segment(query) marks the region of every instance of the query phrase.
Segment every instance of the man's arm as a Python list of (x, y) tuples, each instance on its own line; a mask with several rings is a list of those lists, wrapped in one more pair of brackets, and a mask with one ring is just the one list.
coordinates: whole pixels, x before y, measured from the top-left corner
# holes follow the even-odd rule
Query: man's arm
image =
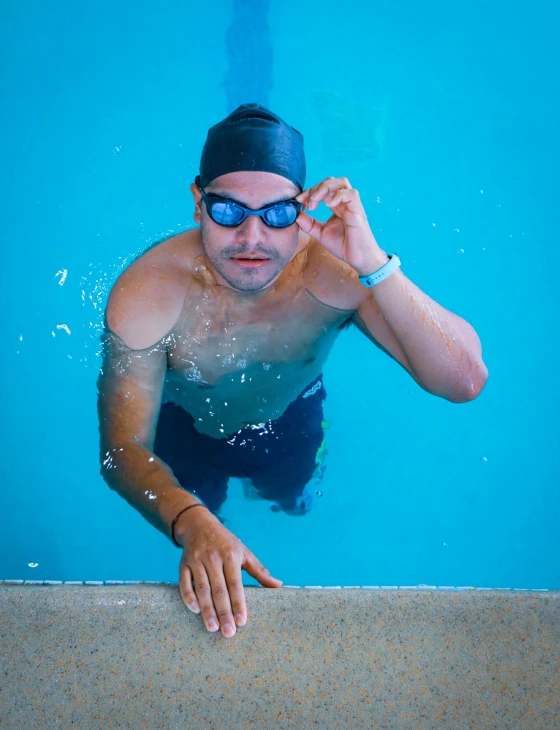
[[(186, 507), (200, 502), (182, 488), (167, 465), (152, 452), (167, 364), (166, 335), (181, 308), (181, 295), (174, 297), (174, 288), (165, 281), (162, 287), (157, 286), (157, 269), (137, 271), (124, 272), (112, 291), (107, 308), (103, 366), (98, 383), (98, 403), (100, 430), (101, 472), (105, 480), (149, 521), (170, 538), (172, 521)], [(248, 620), (241, 572), (243, 568), (266, 587), (277, 588), (282, 584), (259, 561), (255, 555), (206, 508), (186, 510), (177, 520), (174, 532), (177, 543), (183, 547), (179, 570), (179, 590), (184, 603), (195, 613), (200, 613), (208, 630), (214, 631), (221, 627), (223, 635), (229, 637)]]
[[(371, 340), (383, 348), (403, 366), (425, 390), (453, 402), (463, 402), (477, 398), (486, 383), (488, 372), (482, 359), (481, 344), (476, 332), (468, 322), (437, 304), (397, 270), (364, 294), (353, 320)], [(357, 189), (353, 188), (346, 177), (328, 178), (295, 197), (308, 210), (299, 214), (296, 220), (301, 230), (316, 240), (333, 255), (351, 267), (360, 276), (368, 276), (388, 262), (388, 256), (378, 245), (372, 232)], [(321, 201), (334, 212), (326, 223), (321, 223), (307, 213), (316, 209)]]
[(180, 486), (168, 466), (155, 455), (152, 450), (167, 365), (166, 347), (161, 341), (152, 347), (141, 350), (132, 349), (116, 334), (107, 328), (104, 338), (103, 364), (98, 382), (98, 410), (99, 414), (101, 474), (107, 483), (133, 506), (151, 523), (169, 537), (172, 520), (182, 508), (199, 501)]
[[(354, 322), (374, 343), (387, 352), (407, 370), (420, 386), (429, 392), (456, 403), (466, 402), (477, 397), (484, 387), (488, 376), (488, 371), (482, 359), (481, 343), (475, 330), (467, 321), (445, 309), (424, 293), (398, 269), (386, 279), (365, 292), (363, 300), (354, 316)], [(371, 269), (376, 270), (389, 260), (385, 253), (380, 252), (379, 259)]]

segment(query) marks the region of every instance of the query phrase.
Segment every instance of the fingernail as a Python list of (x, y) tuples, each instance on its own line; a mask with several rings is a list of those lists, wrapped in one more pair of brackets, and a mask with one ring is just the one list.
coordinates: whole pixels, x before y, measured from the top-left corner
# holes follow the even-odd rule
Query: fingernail
[(238, 613), (235, 617), (237, 625), (239, 626), (243, 626), (246, 624), (246, 620), (244, 616), (243, 615)]
[(226, 623), (225, 625), (224, 623), (222, 630), (223, 634), (227, 637), (230, 637), (234, 635), (235, 631), (233, 627), (228, 623)]
[(214, 619), (210, 619), (207, 625), (208, 630), (211, 631), (216, 631), (219, 627), (217, 623)]
[(200, 613), (200, 608), (197, 602), (192, 602), (189, 606), (192, 611), (197, 614)]

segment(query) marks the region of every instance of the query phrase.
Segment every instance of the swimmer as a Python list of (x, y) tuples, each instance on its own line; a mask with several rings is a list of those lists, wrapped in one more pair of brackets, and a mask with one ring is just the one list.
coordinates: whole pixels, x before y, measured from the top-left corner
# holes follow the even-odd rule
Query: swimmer
[[(345, 326), (356, 326), (374, 345), (404, 368), (422, 389), (455, 403), (471, 401), (481, 393), (487, 378), (479, 337), (468, 322), (439, 305), (403, 274), (398, 256), (381, 249), (373, 235), (360, 195), (346, 177), (329, 177), (307, 188), (303, 136), (274, 113), (257, 104), (244, 104), (209, 130), (202, 152), (199, 172), (191, 186), (196, 226), (149, 248), (121, 274), (111, 290), (105, 314), (104, 357), (98, 384), (101, 472), (108, 484), (182, 549), (178, 588), (186, 605), (201, 616), (207, 629), (231, 638), (248, 618), (241, 575), (243, 568), (265, 587), (278, 588), (282, 584), (224, 524), (218, 515), (231, 475), (242, 479), (275, 510), (299, 517), (309, 508), (308, 484), (322, 459), (325, 438), (323, 366), (335, 341)], [(321, 202), (330, 209), (331, 217), (323, 224), (311, 215)], [(370, 393), (378, 386), (372, 349)]]

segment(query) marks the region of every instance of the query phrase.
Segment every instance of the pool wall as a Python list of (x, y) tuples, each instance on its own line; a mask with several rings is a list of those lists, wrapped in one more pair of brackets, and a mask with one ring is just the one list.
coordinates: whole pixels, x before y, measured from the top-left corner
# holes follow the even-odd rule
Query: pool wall
[(176, 586), (159, 584), (36, 585), (0, 584), (0, 727), (9, 730), (25, 727), (58, 728), (234, 728), (483, 728), (557, 728), (560, 724), (560, 592), (474, 589), (435, 590), (428, 587), (392, 589), (284, 587), (278, 590), (246, 587), (249, 622), (231, 640), (206, 631), (200, 618), (185, 609)]

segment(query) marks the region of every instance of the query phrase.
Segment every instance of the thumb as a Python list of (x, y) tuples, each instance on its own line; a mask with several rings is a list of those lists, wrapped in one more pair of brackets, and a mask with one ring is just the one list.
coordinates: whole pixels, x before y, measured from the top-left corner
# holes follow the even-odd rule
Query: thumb
[(295, 220), (304, 233), (307, 233), (320, 242), (323, 226), (320, 222), (305, 213), (301, 212)]
[(282, 581), (271, 576), (270, 572), (261, 564), (253, 553), (247, 550), (244, 556), (244, 561), (241, 567), (264, 586), (277, 588), (282, 585)]

